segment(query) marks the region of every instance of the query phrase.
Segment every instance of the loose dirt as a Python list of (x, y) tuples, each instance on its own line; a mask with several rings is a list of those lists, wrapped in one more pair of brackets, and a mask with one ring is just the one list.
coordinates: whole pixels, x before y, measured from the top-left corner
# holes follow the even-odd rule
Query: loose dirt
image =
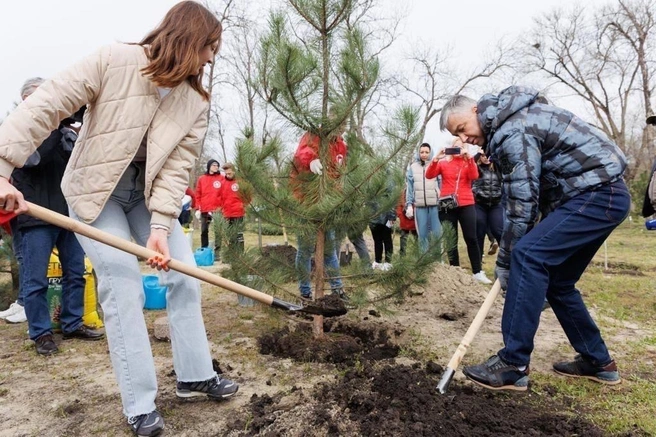
[[(320, 341), (312, 340), (311, 321), (263, 306), (241, 307), (233, 293), (203, 285), (204, 317), (215, 367), (240, 384), (240, 393), (226, 402), (184, 401), (175, 397), (175, 380), (169, 343), (151, 341), (158, 373), (159, 391), (157, 405), (165, 418), (168, 436), (483, 436), (503, 435), (522, 436), (572, 435), (601, 436), (603, 432), (574, 413), (577, 405), (553, 396), (548, 387), (523, 393), (493, 393), (471, 386), (458, 371), (446, 395), (440, 395), (435, 388), (444, 368), (484, 299), (488, 289), (474, 282), (469, 272), (437, 264), (426, 288), (412, 290), (405, 302), (383, 310), (370, 307), (350, 311), (346, 316), (325, 320), (326, 336)], [(62, 352), (48, 359), (37, 355), (26, 334), (26, 325), (0, 325), (0, 436), (129, 436), (105, 341), (89, 343), (74, 340), (62, 341), (60, 335), (55, 336)], [(533, 373), (550, 372), (551, 362), (574, 355), (552, 313), (544, 312), (531, 367)], [(464, 359), (464, 365), (482, 361), (501, 347), (500, 320), (502, 301), (498, 299)], [(641, 335), (636, 329), (618, 327), (607, 342), (612, 345), (616, 338)], [(149, 329), (164, 311), (145, 311)]]

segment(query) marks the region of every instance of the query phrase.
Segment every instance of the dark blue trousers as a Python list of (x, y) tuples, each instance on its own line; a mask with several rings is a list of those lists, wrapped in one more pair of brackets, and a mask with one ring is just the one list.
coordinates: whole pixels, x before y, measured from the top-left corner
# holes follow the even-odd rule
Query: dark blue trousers
[(75, 331), (83, 324), (82, 318), (84, 309), (84, 290), (86, 282), (84, 276), (84, 252), (74, 233), (52, 225), (44, 225), (24, 228), (20, 230), (21, 238), (20, 242), (22, 259), (20, 266), (20, 283), (24, 297), (25, 309), (29, 327), (30, 338), (34, 340), (46, 333), (52, 333), (51, 320), (47, 301), (48, 281), (47, 274), (52, 248), (57, 247), (62, 268), (62, 295), (60, 320), (64, 333)]
[(598, 328), (592, 319), (583, 301), (580, 291), (575, 287), (577, 282), (597, 251), (610, 234), (628, 215), (630, 204), (630, 195), (622, 180), (588, 192), (584, 192), (564, 203), (536, 225), (531, 231), (521, 238), (512, 250), (508, 284), (502, 320), (502, 333), (505, 347), (498, 354), (505, 362), (519, 366), (529, 364), (545, 296), (575, 351), (596, 365), (609, 364), (611, 358)]

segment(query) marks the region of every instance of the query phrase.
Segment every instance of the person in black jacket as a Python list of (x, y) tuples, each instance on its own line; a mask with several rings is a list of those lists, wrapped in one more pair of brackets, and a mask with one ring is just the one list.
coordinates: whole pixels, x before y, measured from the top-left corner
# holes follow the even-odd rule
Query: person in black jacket
[[(48, 281), (47, 272), (52, 250), (57, 247), (62, 268), (62, 305), (60, 317), (64, 339), (77, 338), (88, 340), (99, 340), (105, 335), (84, 325), (82, 319), (84, 304), (84, 253), (73, 232), (49, 224), (23, 213), (17, 217), (15, 227), (20, 243), (19, 251), (21, 256), (19, 271), (21, 292), (23, 296), (30, 337), (35, 343), (38, 354), (49, 355), (59, 351), (54, 341), (47, 299)], [(83, 108), (75, 114), (64, 120), (38, 148), (23, 167), (15, 169), (12, 175), (12, 184), (21, 192), (26, 200), (63, 215), (68, 215), (68, 207), (60, 187), (62, 178), (77, 136), (71, 125), (82, 120)], [(27, 80), (20, 91), (23, 101), (44, 81), (40, 77)]]
[[(642, 216), (646, 218), (650, 217), (656, 213), (655, 204), (656, 206), (656, 160), (654, 160), (651, 169), (648, 184), (643, 201)], [(656, 115), (651, 115), (646, 118), (646, 124), (656, 126)]]
[(646, 189), (644, 198), (643, 202), (642, 215), (644, 218), (648, 218), (656, 214), (656, 210), (653, 205), (656, 205), (656, 163), (656, 159), (652, 165), (649, 178), (648, 184)]
[(482, 253), (484, 248), (485, 238), (488, 229), (496, 241), (500, 241), (504, 223), (503, 219), (504, 213), (501, 205), (502, 191), (502, 187), (501, 174), (483, 151), (475, 156), (475, 162), (477, 163), (479, 171), (479, 178), (472, 183), (472, 190), (474, 194), (476, 213), (476, 218), (477, 240)]

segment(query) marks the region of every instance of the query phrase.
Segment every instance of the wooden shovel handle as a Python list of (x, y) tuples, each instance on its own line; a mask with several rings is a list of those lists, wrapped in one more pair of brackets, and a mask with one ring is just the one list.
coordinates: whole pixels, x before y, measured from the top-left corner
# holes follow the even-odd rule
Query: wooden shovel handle
[[(162, 256), (158, 252), (151, 250), (132, 242), (100, 230), (88, 225), (30, 202), (26, 202), (28, 206), (27, 214), (43, 221), (100, 242), (143, 259), (147, 259), (157, 256)], [(274, 298), (269, 295), (196, 267), (189, 265), (177, 260), (173, 259), (168, 263), (169, 268), (200, 280), (253, 299), (264, 304), (271, 306), (274, 302)]]
[(485, 300), (478, 311), (470, 326), (454, 354), (448, 364), (447, 367), (455, 371), (458, 367), (466, 352), (474, 338), (480, 329), (495, 300), (501, 289), (500, 281), (497, 279), (494, 283)]

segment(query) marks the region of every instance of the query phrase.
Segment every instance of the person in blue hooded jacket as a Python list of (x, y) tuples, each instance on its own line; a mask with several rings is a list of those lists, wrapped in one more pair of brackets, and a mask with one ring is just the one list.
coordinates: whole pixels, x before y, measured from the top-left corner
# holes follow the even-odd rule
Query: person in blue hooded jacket
[(430, 179), (426, 179), (426, 170), (433, 157), (433, 153), (431, 147), (428, 143), (422, 143), (420, 146), (414, 161), (408, 166), (406, 178), (406, 201), (405, 214), (411, 220), (414, 216), (420, 247), (422, 252), (428, 251), (429, 237), (439, 239), (441, 235), (441, 225), (437, 205), (439, 197), (439, 190), (438, 183), (436, 178)]
[(574, 360), (554, 363), (554, 370), (561, 375), (586, 378), (605, 384), (617, 384), (621, 382), (615, 361), (611, 357), (598, 328), (588, 312), (576, 283), (598, 249), (629, 212), (630, 196), (623, 179), (627, 161), (619, 147), (597, 128), (585, 122), (569, 111), (552, 105), (535, 89), (513, 86), (496, 95), (487, 94), (478, 101), (457, 94), (447, 102), (441, 114), (440, 126), (464, 142), (479, 145), (502, 172), (505, 218), (495, 273), (506, 293), (502, 321), (503, 349), (482, 364), (465, 367), (463, 373), (476, 383), (490, 389), (527, 390), (530, 358), (545, 296), (577, 354)]

